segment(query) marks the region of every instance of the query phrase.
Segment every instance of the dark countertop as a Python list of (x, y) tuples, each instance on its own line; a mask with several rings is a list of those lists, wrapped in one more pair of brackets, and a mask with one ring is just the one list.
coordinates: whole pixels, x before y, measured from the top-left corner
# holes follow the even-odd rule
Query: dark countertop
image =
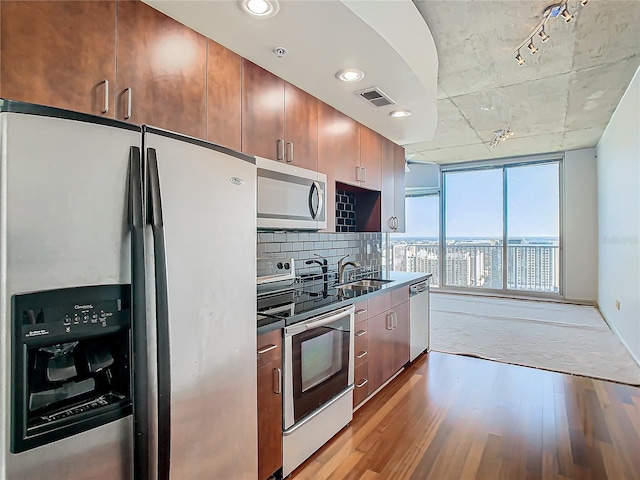
[[(423, 281), (428, 280), (433, 274), (393, 271), (383, 271), (381, 275), (374, 276), (377, 278), (391, 281), (383, 285), (377, 290), (373, 292), (351, 291), (347, 292), (349, 297), (322, 306), (316, 309), (283, 319), (266, 317), (258, 320), (257, 334), (260, 335), (315, 316), (374, 297), (382, 293)], [(314, 286), (318, 289), (318, 284)]]

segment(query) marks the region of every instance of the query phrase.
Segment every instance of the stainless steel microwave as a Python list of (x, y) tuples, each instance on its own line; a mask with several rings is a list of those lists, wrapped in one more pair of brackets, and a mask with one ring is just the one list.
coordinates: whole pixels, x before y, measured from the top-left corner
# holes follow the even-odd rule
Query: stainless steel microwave
[(325, 174), (302, 168), (289, 164), (256, 157), (257, 173), (257, 228), (264, 230), (319, 230), (327, 227), (325, 194), (327, 179)]

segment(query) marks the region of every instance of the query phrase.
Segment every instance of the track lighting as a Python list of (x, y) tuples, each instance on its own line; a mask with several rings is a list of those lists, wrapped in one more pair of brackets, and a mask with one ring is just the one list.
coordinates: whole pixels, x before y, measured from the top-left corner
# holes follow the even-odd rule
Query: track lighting
[[(532, 55), (536, 54), (539, 49), (533, 43), (533, 39), (537, 34), (543, 43), (547, 42), (551, 36), (546, 33), (545, 25), (553, 18), (562, 17), (567, 24), (575, 17), (568, 10), (568, 0), (558, 0), (557, 2), (548, 6), (543, 10), (541, 19), (533, 29), (529, 35), (512, 51), (519, 65), (523, 65), (525, 62), (520, 53), (520, 52), (526, 45)], [(588, 0), (580, 0), (581, 5), (584, 6), (590, 1)]]
[(499, 143), (504, 141), (509, 138), (513, 135), (513, 131), (511, 130), (511, 126), (508, 126), (503, 129), (499, 129), (494, 132), (494, 137), (489, 143), (490, 148), (495, 148)]
[(538, 34), (541, 38), (543, 43), (547, 41), (550, 37), (545, 31), (544, 26), (540, 29), (540, 30)]

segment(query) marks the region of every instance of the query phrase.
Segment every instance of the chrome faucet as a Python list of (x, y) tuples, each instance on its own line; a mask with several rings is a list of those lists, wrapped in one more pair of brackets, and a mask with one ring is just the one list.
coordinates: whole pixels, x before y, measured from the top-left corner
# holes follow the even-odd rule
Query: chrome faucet
[(344, 255), (338, 262), (338, 283), (345, 283), (344, 276), (345, 271), (346, 267), (350, 265), (356, 268), (361, 266), (359, 262), (355, 261), (344, 262), (344, 260), (351, 255)]

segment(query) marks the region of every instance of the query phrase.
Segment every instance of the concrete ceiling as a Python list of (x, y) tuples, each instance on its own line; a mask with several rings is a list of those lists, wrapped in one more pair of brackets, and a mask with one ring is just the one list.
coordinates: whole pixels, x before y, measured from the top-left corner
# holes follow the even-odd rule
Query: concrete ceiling
[[(640, 63), (640, 1), (592, 0), (584, 7), (576, 0), (569, 1), (568, 8), (576, 17), (567, 25), (561, 18), (550, 19), (545, 28), (551, 39), (544, 43), (534, 40), (539, 50), (534, 56), (525, 47), (521, 53), (527, 63), (519, 67), (512, 51), (531, 34), (549, 1), (446, 1), (414, 0), (434, 36), (439, 58), (438, 103), (438, 124), (433, 140), (406, 145), (408, 157), (413, 160), (447, 163), (544, 153), (591, 147), (596, 145)], [(494, 148), (488, 147), (494, 131), (511, 124), (514, 135)]]
[[(640, 0), (591, 0), (583, 7), (578, 0), (569, 0), (568, 9), (576, 16), (568, 25), (560, 18), (550, 19), (545, 28), (551, 39), (545, 43), (534, 40), (540, 51), (533, 57), (524, 47), (525, 65), (517, 65), (512, 51), (531, 34), (551, 0), (413, 0), (280, 0), (280, 12), (269, 20), (256, 20), (241, 13), (234, 0), (143, 0), (147, 3), (305, 90), (376, 131), (405, 146), (408, 158), (414, 161), (449, 163), (563, 151), (595, 146), (640, 63)], [(413, 109), (415, 115), (398, 121), (387, 116), (390, 106), (375, 110), (352, 93), (375, 84), (398, 102), (397, 108)], [(335, 81), (335, 71), (354, 65), (365, 71), (365, 80), (354, 85)], [(494, 148), (488, 147), (495, 131), (510, 125), (515, 134)], [(290, 52), (282, 59), (275, 58), (272, 48), (284, 45)]]

